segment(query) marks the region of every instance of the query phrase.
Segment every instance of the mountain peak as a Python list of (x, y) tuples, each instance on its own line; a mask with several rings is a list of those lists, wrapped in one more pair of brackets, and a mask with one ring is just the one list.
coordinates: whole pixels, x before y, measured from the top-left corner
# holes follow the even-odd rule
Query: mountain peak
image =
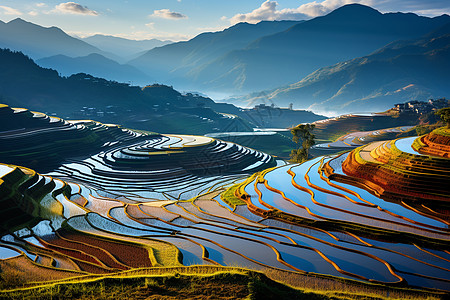
[(86, 56), (80, 57), (77, 58), (81, 58), (92, 59), (99, 60), (108, 61), (116, 63), (116, 62), (110, 59), (109, 59), (102, 55), (98, 53), (91, 53)]
[(342, 16), (345, 17), (352, 17), (359, 16), (357, 17), (368, 16), (378, 16), (383, 14), (379, 12), (379, 11), (371, 7), (365, 5), (355, 3), (349, 4), (348, 4), (338, 8), (328, 14), (329, 16), (336, 15)]
[(7, 26), (12, 29), (17, 30), (27, 31), (32, 30), (39, 30), (45, 28), (37, 24), (30, 22), (18, 17), (6, 23)]
[(30, 22), (24, 20), (24, 19), (17, 17), (19, 18), (16, 18), (6, 23), (11, 24), (24, 24), (22, 23), (30, 24)]

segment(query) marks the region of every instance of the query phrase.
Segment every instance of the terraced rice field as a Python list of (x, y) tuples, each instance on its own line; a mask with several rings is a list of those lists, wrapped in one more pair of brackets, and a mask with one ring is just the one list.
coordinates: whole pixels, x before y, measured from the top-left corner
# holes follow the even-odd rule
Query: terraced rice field
[[(421, 174), (423, 180), (434, 179), (449, 171), (448, 160), (414, 152), (405, 152), (403, 148), (414, 143), (415, 139), (368, 145), (345, 154), (320, 157), (301, 164), (288, 165), (258, 151), (207, 137), (175, 135), (147, 135), (116, 127), (105, 127), (101, 123), (87, 129), (90, 123), (58, 121), (64, 128), (89, 135), (112, 128), (120, 134), (118, 139), (94, 143), (93, 151), (76, 153), (68, 152), (53, 170), (40, 174), (30, 169), (10, 164), (0, 164), (0, 204), (2, 208), (0, 252), (1, 266), (14, 266), (28, 271), (22, 275), (28, 281), (44, 281), (91, 274), (106, 274), (139, 268), (203, 265), (237, 266), (257, 270), (281, 270), (304, 274), (322, 274), (360, 281), (399, 286), (410, 286), (450, 291), (449, 217), (444, 208), (449, 198), (448, 192), (429, 193), (418, 185), (409, 192), (416, 202), (411, 203), (383, 185), (377, 177), (363, 178), (358, 170), (359, 166), (373, 165), (376, 170), (397, 168), (390, 178), (407, 183), (399, 169), (408, 159), (409, 165), (425, 161), (439, 171)], [(26, 137), (62, 129), (49, 119), (31, 133), (11, 129), (0, 133), (0, 139), (16, 138), (19, 142)], [(23, 142), (17, 152), (0, 146), (1, 162), (7, 163), (1, 153), (8, 153), (10, 159), (27, 164), (29, 159), (20, 157), (33, 146)], [(230, 204), (224, 193), (227, 189), (240, 201), (241, 205)], [(29, 124), (47, 117), (27, 113)], [(436, 200), (443, 205), (429, 205), (421, 198)]]
[[(399, 126), (399, 127), (380, 129), (381, 130), (358, 131), (352, 132), (339, 137), (334, 142), (320, 143), (312, 146), (310, 150), (314, 156), (318, 156), (327, 155), (338, 153), (344, 151), (348, 151), (374, 141), (383, 140), (390, 138), (395, 135), (400, 134), (412, 129), (415, 126)], [(318, 121), (319, 126), (321, 125), (320, 121)]]

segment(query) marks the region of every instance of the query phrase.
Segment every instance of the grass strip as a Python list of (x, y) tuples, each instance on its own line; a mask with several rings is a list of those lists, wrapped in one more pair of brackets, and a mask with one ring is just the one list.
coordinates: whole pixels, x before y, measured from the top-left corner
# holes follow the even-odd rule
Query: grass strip
[(215, 267), (215, 273), (206, 274), (202, 272), (201, 266), (196, 266), (196, 274), (183, 274), (177, 271), (171, 274), (126, 276), (127, 271), (122, 275), (116, 274), (94, 278), (82, 278), (42, 285), (37, 287), (23, 288), (5, 291), (0, 291), (0, 298), (17, 299), (161, 299), (274, 299), (359, 299), (444, 299), (444, 293), (381, 287), (379, 292), (384, 293), (386, 297), (370, 291), (359, 293), (356, 287), (354, 291), (336, 290), (329, 291), (311, 288), (305, 289), (300, 289), (278, 282), (261, 272), (235, 268), (226, 268), (222, 269)]

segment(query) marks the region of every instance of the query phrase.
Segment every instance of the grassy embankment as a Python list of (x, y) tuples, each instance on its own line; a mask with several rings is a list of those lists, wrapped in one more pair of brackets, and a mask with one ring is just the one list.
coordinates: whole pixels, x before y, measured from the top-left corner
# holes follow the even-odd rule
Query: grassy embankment
[[(38, 284), (28, 287), (0, 291), (0, 298), (19, 299), (162, 299), (272, 299), (278, 298), (283, 299), (398, 299), (445, 299), (444, 293), (381, 286), (342, 279), (335, 280), (328, 276), (316, 277), (280, 270), (269, 270), (266, 274), (241, 268), (208, 266), (192, 266), (192, 267), (140, 269), (104, 276), (86, 276), (42, 284)], [(288, 285), (277, 282), (281, 279), (290, 283)]]

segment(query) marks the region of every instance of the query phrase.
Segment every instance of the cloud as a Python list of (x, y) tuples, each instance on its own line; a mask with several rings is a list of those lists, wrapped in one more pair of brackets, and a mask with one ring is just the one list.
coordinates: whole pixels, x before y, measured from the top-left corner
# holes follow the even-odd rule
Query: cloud
[(39, 7), (45, 7), (48, 6), (44, 3), (37, 3), (36, 6)]
[(237, 14), (229, 19), (232, 24), (240, 22), (256, 23), (265, 20), (271, 21), (278, 20), (301, 20), (308, 19), (325, 14), (343, 5), (351, 3), (365, 3), (367, 4), (373, 1), (367, 0), (327, 0), (320, 2), (315, 1), (303, 4), (296, 8), (286, 8), (281, 10), (277, 10), (278, 2), (267, 0), (261, 4), (261, 6), (249, 13), (241, 14)]
[(90, 9), (86, 6), (73, 2), (66, 2), (55, 6), (55, 8), (52, 12), (58, 13), (69, 14), (74, 14), (89, 15), (96, 16), (99, 14), (95, 11)]
[(427, 0), (429, 1), (418, 0), (336, 0), (314, 1), (303, 4), (296, 8), (277, 9), (278, 1), (267, 0), (261, 4), (261, 6), (248, 13), (237, 14), (229, 19), (232, 24), (240, 22), (256, 23), (260, 21), (267, 20), (271, 21), (276, 20), (296, 20), (309, 19), (315, 17), (324, 15), (344, 5), (352, 3), (357, 3), (370, 6), (382, 12), (395, 12), (399, 11), (406, 12), (410, 12), (432, 16), (440, 15), (445, 13), (450, 14), (450, 6), (447, 0)]
[(319, 3), (315, 1), (303, 4), (304, 5), (299, 6), (296, 10), (301, 12), (311, 17), (315, 17), (319, 16), (324, 15), (344, 5), (352, 3), (358, 3), (366, 5), (371, 5), (373, 1), (369, 0), (327, 0)]
[(430, 16), (436, 16), (444, 14), (450, 14), (450, 3), (446, 0), (429, 0), (425, 1), (421, 0), (393, 0), (389, 1), (377, 0), (373, 0), (372, 6), (377, 9), (383, 12), (398, 12), (396, 11), (409, 12)]
[(423, 9), (415, 11), (414, 12), (421, 15), (433, 17), (434, 16), (439, 16), (445, 14), (450, 14), (450, 9), (448, 8), (432, 8), (428, 9)]
[(153, 14), (149, 16), (151, 17), (155, 17), (167, 19), (185, 19), (189, 18), (187, 16), (177, 12), (173, 12), (168, 9), (162, 9), (158, 10), (154, 10)]
[(27, 13), (29, 14), (27, 15), (33, 16), (37, 16), (39, 13), (35, 11), (31, 11)]
[(0, 14), (9, 15), (22, 15), (22, 11), (21, 13), (19, 10), (6, 6), (0, 6)]
[(195, 28), (200, 32), (213, 32), (222, 31), (229, 27), (229, 25), (220, 25), (220, 26), (202, 27)]
[(154, 32), (150, 33), (146, 31), (133, 31), (133, 32), (125, 34), (116, 34), (116, 36), (123, 37), (123, 38), (139, 40), (149, 39), (153, 39), (177, 41), (185, 41), (190, 39), (194, 37), (191, 35), (180, 34), (176, 33), (162, 32)]
[(154, 26), (155, 23), (153, 22), (149, 22), (151, 23), (146, 23), (145, 26), (153, 30), (155, 29)]

